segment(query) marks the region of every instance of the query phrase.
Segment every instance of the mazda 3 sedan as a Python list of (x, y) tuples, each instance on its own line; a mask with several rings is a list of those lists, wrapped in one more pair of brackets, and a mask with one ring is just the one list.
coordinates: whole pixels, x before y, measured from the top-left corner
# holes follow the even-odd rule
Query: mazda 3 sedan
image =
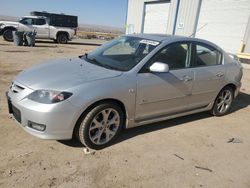
[(242, 68), (238, 60), (232, 58), (218, 46), (210, 42), (199, 39), (177, 36), (142, 34), (136, 34), (122, 36), (105, 44), (88, 54), (72, 59), (62, 59), (35, 66), (20, 73), (12, 83), (7, 95), (9, 111), (15, 118), (22, 128), (32, 135), (45, 139), (70, 139), (75, 135), (81, 143), (90, 148), (100, 149), (111, 144), (123, 127), (128, 128), (165, 120), (204, 111), (208, 111), (217, 117), (228, 113), (234, 98), (238, 95), (241, 84)]

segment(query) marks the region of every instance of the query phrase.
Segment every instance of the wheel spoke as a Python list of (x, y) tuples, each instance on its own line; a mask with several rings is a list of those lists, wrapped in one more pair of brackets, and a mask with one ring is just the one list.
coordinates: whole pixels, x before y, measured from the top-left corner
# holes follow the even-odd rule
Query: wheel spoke
[(226, 108), (226, 104), (224, 102), (222, 106), (221, 112), (224, 112)]
[(99, 130), (96, 134), (96, 135), (92, 137), (92, 140), (96, 142), (98, 144), (100, 144), (100, 140), (103, 133), (103, 130)]
[(230, 105), (231, 101), (231, 96), (230, 98), (225, 100), (225, 103), (228, 105)]
[(119, 122), (119, 118), (117, 114), (115, 114), (112, 118), (112, 119), (108, 121), (108, 125), (115, 125), (113, 124), (117, 125)]
[(103, 119), (104, 122), (107, 122), (110, 114), (112, 110), (111, 109), (107, 109), (102, 111)]
[(230, 93), (226, 92), (224, 98), (225, 99), (227, 99), (230, 95)]
[(113, 131), (108, 128), (105, 130), (106, 136), (107, 138), (107, 135), (109, 139), (110, 138), (114, 136), (115, 135), (115, 131)]
[(220, 106), (225, 102), (223, 100), (221, 101), (217, 104), (218, 107), (222, 107)]
[[(95, 119), (94, 119), (92, 123), (92, 127), (91, 125), (90, 130), (97, 129), (101, 129), (99, 128), (103, 127), (103, 125)], [(93, 124), (94, 124), (94, 125), (93, 126)]]

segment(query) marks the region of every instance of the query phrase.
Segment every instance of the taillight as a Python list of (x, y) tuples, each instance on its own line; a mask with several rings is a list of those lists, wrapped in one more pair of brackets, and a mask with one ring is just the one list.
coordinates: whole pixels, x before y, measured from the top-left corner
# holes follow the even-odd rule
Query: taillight
[(74, 35), (78, 34), (77, 33), (78, 28), (75, 28), (74, 31)]

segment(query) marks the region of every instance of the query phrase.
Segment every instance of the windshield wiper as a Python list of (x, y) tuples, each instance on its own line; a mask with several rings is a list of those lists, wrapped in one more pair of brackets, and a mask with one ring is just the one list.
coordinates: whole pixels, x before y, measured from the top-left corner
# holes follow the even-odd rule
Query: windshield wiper
[(80, 55), (78, 56), (80, 59), (85, 56), (87, 59), (88, 57), (87, 58), (88, 54), (86, 52), (84, 55)]
[(114, 67), (107, 64), (104, 64), (100, 62), (94, 58), (88, 58), (88, 56), (89, 55), (85, 54), (86, 59), (90, 61), (90, 62), (94, 64), (108, 69), (122, 71), (119, 69)]

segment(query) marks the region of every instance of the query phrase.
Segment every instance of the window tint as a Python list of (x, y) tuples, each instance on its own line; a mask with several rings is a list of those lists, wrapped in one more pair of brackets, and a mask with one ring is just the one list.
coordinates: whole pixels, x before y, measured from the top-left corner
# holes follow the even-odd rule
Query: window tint
[(168, 64), (170, 70), (177, 69), (185, 68), (190, 66), (190, 44), (184, 43), (175, 43), (177, 44), (173, 44), (166, 47), (161, 50), (150, 60), (151, 64), (155, 62), (160, 62)]
[(154, 49), (161, 43), (157, 41), (148, 40), (136, 37), (133, 37), (127, 36), (125, 37), (120, 37), (111, 41), (106, 43), (100, 47), (88, 54), (85, 58), (88, 62), (100, 65), (107, 68), (112, 69), (123, 71), (128, 71), (138, 64), (138, 63)]
[(32, 25), (33, 23), (33, 19), (31, 18), (25, 18), (23, 19), (19, 22), (25, 25)]
[(45, 19), (37, 19), (33, 20), (35, 21), (34, 25), (45, 25), (46, 24)]
[(211, 47), (205, 46), (198, 44), (196, 46), (196, 61), (195, 65), (198, 66), (208, 66), (217, 65), (221, 63), (221, 53), (215, 49)]

